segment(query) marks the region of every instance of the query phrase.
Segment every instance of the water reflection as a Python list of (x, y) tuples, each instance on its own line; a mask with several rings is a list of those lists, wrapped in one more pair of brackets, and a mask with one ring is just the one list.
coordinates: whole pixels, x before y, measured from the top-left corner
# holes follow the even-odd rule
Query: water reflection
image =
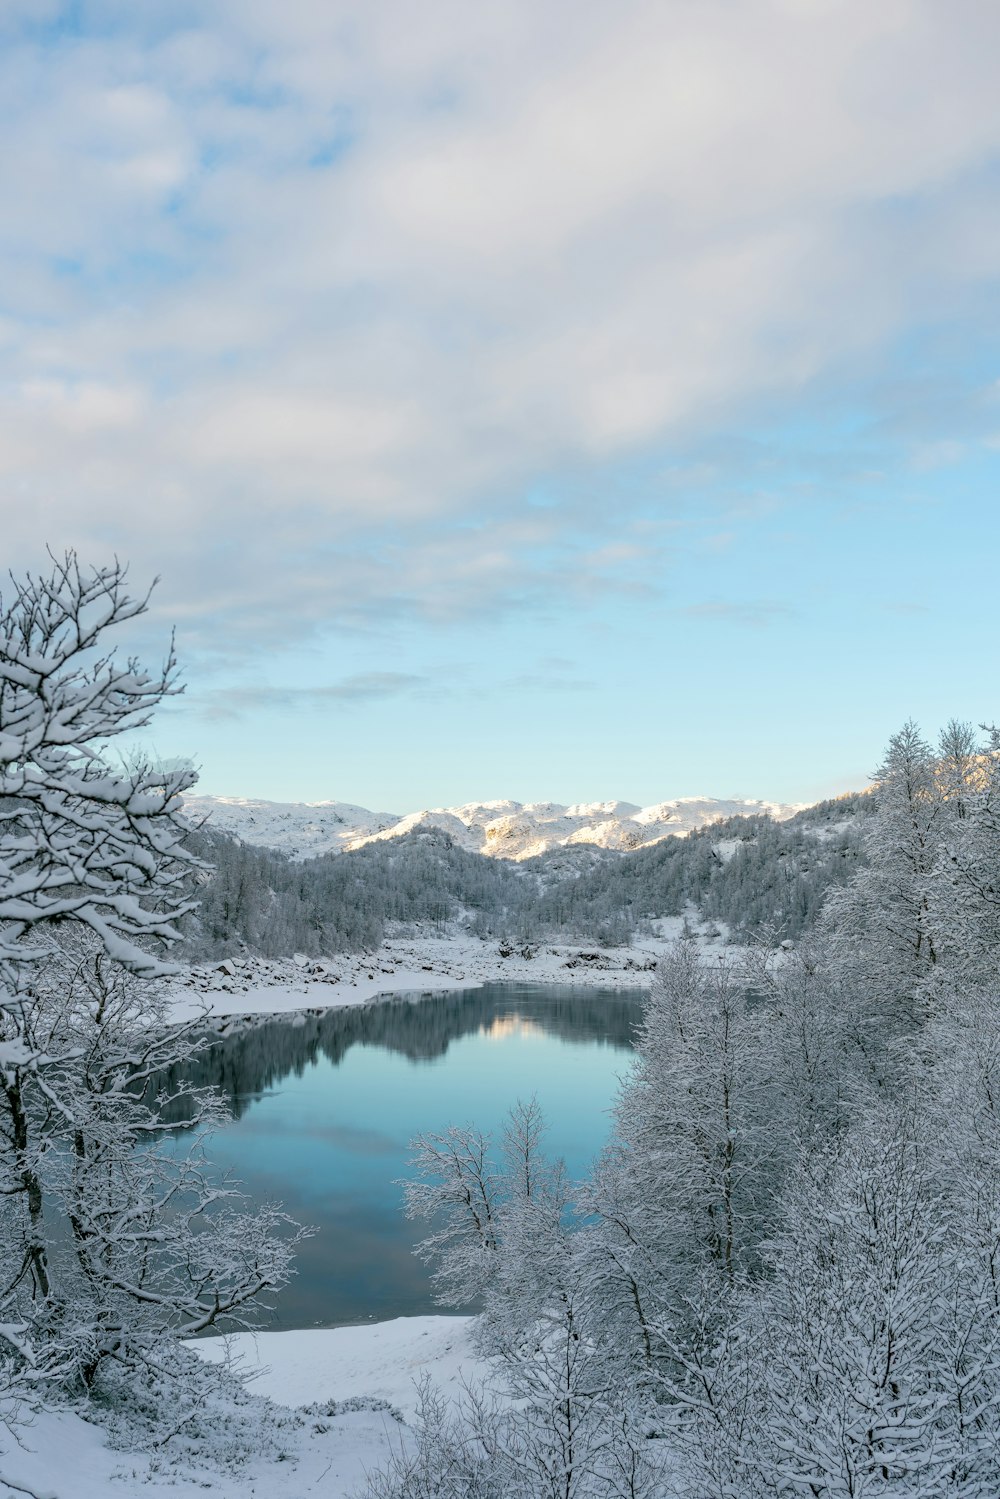
[(542, 1037), (546, 1034), (544, 1028), (532, 1020), (517, 1013), (507, 1016), (496, 1016), (488, 1026), (480, 1026), (480, 1033), (487, 1040), (499, 1041), (514, 1035)]
[(293, 1327), (426, 1312), (434, 1308), (426, 1269), (411, 1254), (418, 1233), (402, 1218), (399, 1180), (407, 1171), (408, 1142), (414, 1134), (465, 1123), (494, 1130), (517, 1098), (536, 1094), (551, 1124), (549, 1145), (575, 1175), (582, 1175), (608, 1134), (610, 1109), (642, 1009), (639, 993), (520, 985), (498, 986), (254, 1023), (212, 1046), (186, 1074), (193, 1082), (218, 1086), (230, 1100), (234, 1121), (212, 1140), (212, 1163), (240, 1178), (256, 1200), (280, 1200), (292, 1214), (320, 1229), (299, 1258), (297, 1278), (280, 1299), (276, 1326)]
[[(560, 1039), (574, 1045), (589, 1039), (617, 1049), (631, 1049), (635, 1027), (641, 1017), (642, 992), (538, 985), (493, 985), (474, 990), (394, 999), (376, 1004), (345, 1009), (301, 1012), (282, 1019), (251, 1020), (210, 1048), (184, 1075), (197, 1085), (218, 1087), (227, 1099), (235, 1119), (241, 1117), (257, 1096), (324, 1058), (337, 1067), (354, 1045), (377, 1046), (417, 1063), (444, 1059), (455, 1040), (477, 1033), (494, 1042), (514, 1036)], [(165, 1075), (170, 1084), (177, 1082), (177, 1071)]]

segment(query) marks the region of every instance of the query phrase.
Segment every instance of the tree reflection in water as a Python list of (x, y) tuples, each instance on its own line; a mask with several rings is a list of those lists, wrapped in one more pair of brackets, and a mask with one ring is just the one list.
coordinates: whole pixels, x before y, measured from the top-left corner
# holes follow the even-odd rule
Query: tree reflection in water
[(234, 1122), (209, 1142), (213, 1164), (239, 1177), (256, 1200), (281, 1200), (296, 1217), (319, 1228), (298, 1259), (298, 1277), (281, 1298), (275, 1326), (293, 1327), (433, 1311), (427, 1270), (411, 1253), (423, 1231), (402, 1218), (399, 1179), (407, 1171), (408, 1141), (416, 1133), (468, 1122), (493, 1130), (517, 1098), (535, 1093), (552, 1124), (551, 1147), (566, 1158), (571, 1174), (582, 1174), (608, 1133), (608, 1115), (642, 1010), (642, 993), (552, 986), (498, 985), (475, 990), (407, 997), (348, 1009), (304, 1012), (278, 1020), (251, 1019), (209, 1047), (185, 1075), (192, 1083), (220, 1088), (229, 1101)]

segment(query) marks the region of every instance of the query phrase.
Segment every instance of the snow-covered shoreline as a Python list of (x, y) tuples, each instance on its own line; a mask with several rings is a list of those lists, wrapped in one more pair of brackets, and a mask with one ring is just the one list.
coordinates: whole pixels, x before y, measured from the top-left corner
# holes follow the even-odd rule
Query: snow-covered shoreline
[[(299, 1012), (367, 1005), (395, 997), (415, 998), (498, 983), (535, 983), (597, 988), (649, 988), (660, 957), (681, 932), (683, 918), (661, 919), (657, 936), (630, 947), (600, 948), (592, 945), (543, 943), (518, 946), (463, 935), (391, 939), (372, 955), (342, 954), (329, 959), (236, 959), (195, 965), (171, 990), (170, 1014), (177, 1023), (203, 1014), (207, 1020), (225, 1022), (239, 1017), (288, 1015)], [(701, 939), (705, 951), (719, 950), (725, 936)]]

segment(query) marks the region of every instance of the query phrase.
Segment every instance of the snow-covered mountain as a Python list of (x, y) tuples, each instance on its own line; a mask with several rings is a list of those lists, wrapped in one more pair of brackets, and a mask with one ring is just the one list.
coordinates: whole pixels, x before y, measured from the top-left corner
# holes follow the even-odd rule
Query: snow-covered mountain
[(372, 811), (341, 802), (286, 803), (235, 797), (192, 796), (185, 799), (187, 816), (249, 842), (283, 851), (296, 858), (341, 852), (422, 829), (442, 829), (465, 849), (499, 858), (522, 860), (555, 848), (581, 844), (626, 851), (672, 836), (682, 836), (722, 817), (767, 813), (781, 821), (801, 810), (800, 806), (746, 799), (682, 798), (643, 808), (627, 802), (614, 801), (569, 805), (496, 800), (420, 811), (403, 815)]

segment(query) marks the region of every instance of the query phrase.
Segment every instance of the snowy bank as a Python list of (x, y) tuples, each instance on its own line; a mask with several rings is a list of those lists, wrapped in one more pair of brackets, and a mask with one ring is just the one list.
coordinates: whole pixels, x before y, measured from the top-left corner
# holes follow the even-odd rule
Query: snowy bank
[[(328, 959), (228, 959), (193, 966), (172, 990), (172, 1013), (177, 1022), (203, 1013), (212, 1018), (264, 1014), (272, 1015), (367, 1004), (398, 995), (432, 994), (496, 983), (558, 984), (610, 988), (646, 988), (651, 984), (659, 959), (680, 933), (685, 922), (679, 917), (659, 920), (657, 936), (630, 947), (601, 948), (582, 944), (528, 944), (516, 946), (463, 935), (387, 940), (374, 955), (340, 954)], [(705, 952), (722, 951), (724, 933), (700, 939)]]
[[(85, 1420), (74, 1411), (40, 1411), (20, 1434), (21, 1446), (6, 1438), (0, 1445), (0, 1492), (17, 1485), (43, 1499), (107, 1499), (109, 1493), (127, 1499), (161, 1488), (174, 1499), (301, 1499), (312, 1492), (328, 1499), (347, 1499), (387, 1454), (409, 1438), (396, 1413), (413, 1418), (415, 1383), (425, 1373), (450, 1394), (459, 1394), (463, 1380), (476, 1379), (486, 1371), (469, 1346), (469, 1317), (431, 1316), (326, 1330), (245, 1334), (201, 1340), (193, 1346), (209, 1361), (232, 1357), (253, 1380), (249, 1430), (265, 1430), (277, 1419), (278, 1456), (262, 1439), (259, 1452), (248, 1440), (241, 1465), (229, 1471), (193, 1462), (170, 1444), (154, 1454), (113, 1450), (103, 1427)], [(298, 1407), (349, 1403), (356, 1408), (304, 1413)], [(223, 1429), (227, 1424), (224, 1410), (216, 1418)]]
[(344, 1402), (359, 1397), (385, 1401), (410, 1421), (416, 1411), (415, 1387), (425, 1373), (450, 1396), (460, 1395), (464, 1383), (484, 1376), (487, 1368), (470, 1347), (471, 1316), (428, 1315), (335, 1328), (258, 1333), (248, 1332), (200, 1340), (193, 1345), (202, 1356), (214, 1363), (228, 1358), (252, 1380), (252, 1389), (282, 1405), (299, 1406), (328, 1401)]

